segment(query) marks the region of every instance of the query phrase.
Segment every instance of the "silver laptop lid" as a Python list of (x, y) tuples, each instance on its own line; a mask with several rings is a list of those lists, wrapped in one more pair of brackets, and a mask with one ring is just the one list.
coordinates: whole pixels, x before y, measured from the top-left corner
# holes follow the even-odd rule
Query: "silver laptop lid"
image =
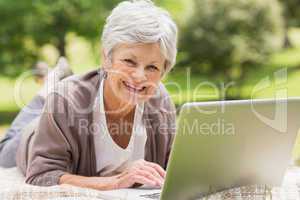
[(291, 153), (300, 124), (300, 98), (289, 98), (291, 99), (226, 101), (199, 103), (188, 103), (183, 106), (179, 118), (177, 131), (171, 154), (167, 171), (167, 175), (161, 199), (165, 200), (188, 199), (207, 194), (214, 191), (219, 191), (228, 188), (246, 185), (259, 184), (270, 186), (280, 185), (282, 181), (285, 171), (291, 159)]

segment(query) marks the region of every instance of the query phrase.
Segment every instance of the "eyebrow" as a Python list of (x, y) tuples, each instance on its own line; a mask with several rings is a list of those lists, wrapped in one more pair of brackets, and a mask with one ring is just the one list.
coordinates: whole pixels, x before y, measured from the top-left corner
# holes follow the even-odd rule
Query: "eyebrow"
[(137, 58), (134, 54), (130, 53), (129, 52), (129, 56), (135, 58), (133, 59), (137, 59)]
[[(133, 55), (135, 54), (129, 53), (129, 55), (128, 53), (129, 57), (131, 57), (136, 60), (137, 60), (137, 56)], [(149, 65), (154, 64), (159, 64), (159, 62), (157, 61), (153, 61), (149, 63)]]
[[(130, 53), (129, 56), (135, 58), (133, 59), (137, 59), (137, 58), (134, 54)], [(149, 63), (151, 64), (158, 64), (160, 62), (156, 61), (152, 61), (152, 62)]]
[(152, 62), (149, 63), (151, 64), (158, 64), (160, 63), (156, 61), (152, 61)]

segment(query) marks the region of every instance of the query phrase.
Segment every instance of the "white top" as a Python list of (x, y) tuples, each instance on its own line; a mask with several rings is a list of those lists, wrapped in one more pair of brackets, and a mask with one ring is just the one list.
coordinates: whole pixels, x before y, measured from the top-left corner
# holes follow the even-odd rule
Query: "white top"
[(142, 116), (144, 107), (144, 103), (138, 104), (135, 110), (132, 132), (128, 146), (124, 149), (114, 142), (109, 132), (107, 125), (104, 106), (103, 90), (104, 80), (103, 80), (100, 85), (99, 95), (96, 99), (96, 105), (98, 101), (100, 104), (100, 124), (98, 133), (94, 137), (95, 148), (96, 162), (97, 171), (100, 176), (109, 176), (114, 175), (121, 172), (133, 161), (141, 159), (144, 159), (145, 147), (146, 142), (147, 138), (146, 129), (142, 121)]

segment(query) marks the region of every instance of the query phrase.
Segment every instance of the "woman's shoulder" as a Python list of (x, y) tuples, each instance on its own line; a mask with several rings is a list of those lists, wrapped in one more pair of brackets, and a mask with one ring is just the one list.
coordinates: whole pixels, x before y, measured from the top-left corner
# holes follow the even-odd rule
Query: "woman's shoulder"
[(89, 72), (82, 75), (74, 75), (67, 78), (59, 82), (58, 86), (53, 92), (62, 97), (73, 107), (80, 108), (87, 108), (92, 105), (93, 101), (96, 96), (99, 89), (100, 82), (102, 78), (102, 70), (94, 70)]

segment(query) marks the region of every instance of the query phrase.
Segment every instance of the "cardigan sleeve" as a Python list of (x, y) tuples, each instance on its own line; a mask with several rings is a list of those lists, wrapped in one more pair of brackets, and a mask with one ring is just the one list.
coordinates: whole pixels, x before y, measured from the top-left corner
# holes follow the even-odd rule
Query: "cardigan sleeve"
[(167, 92), (168, 91), (164, 88), (165, 91), (163, 97), (163, 107), (165, 111), (163, 112), (164, 120), (167, 125), (166, 130), (167, 137), (166, 152), (166, 156), (164, 166), (165, 170), (167, 167), (173, 143), (175, 137), (176, 129), (176, 108), (171, 98)]
[(30, 154), (26, 173), (26, 183), (42, 186), (46, 186), (57, 185), (61, 176), (68, 173), (71, 173), (72, 154), (70, 142), (72, 139), (72, 135), (68, 126), (68, 122), (67, 118), (68, 116), (67, 101), (63, 97), (56, 93), (51, 93), (48, 97), (42, 114), (31, 145), (29, 151)]
[(176, 110), (175, 106), (166, 89), (162, 83), (161, 83), (159, 87), (159, 92), (157, 96), (149, 100), (147, 104), (147, 112), (146, 123), (149, 124), (148, 135), (148, 142), (146, 146), (146, 154), (145, 159), (149, 161), (154, 162), (158, 164), (166, 170), (176, 130)]

